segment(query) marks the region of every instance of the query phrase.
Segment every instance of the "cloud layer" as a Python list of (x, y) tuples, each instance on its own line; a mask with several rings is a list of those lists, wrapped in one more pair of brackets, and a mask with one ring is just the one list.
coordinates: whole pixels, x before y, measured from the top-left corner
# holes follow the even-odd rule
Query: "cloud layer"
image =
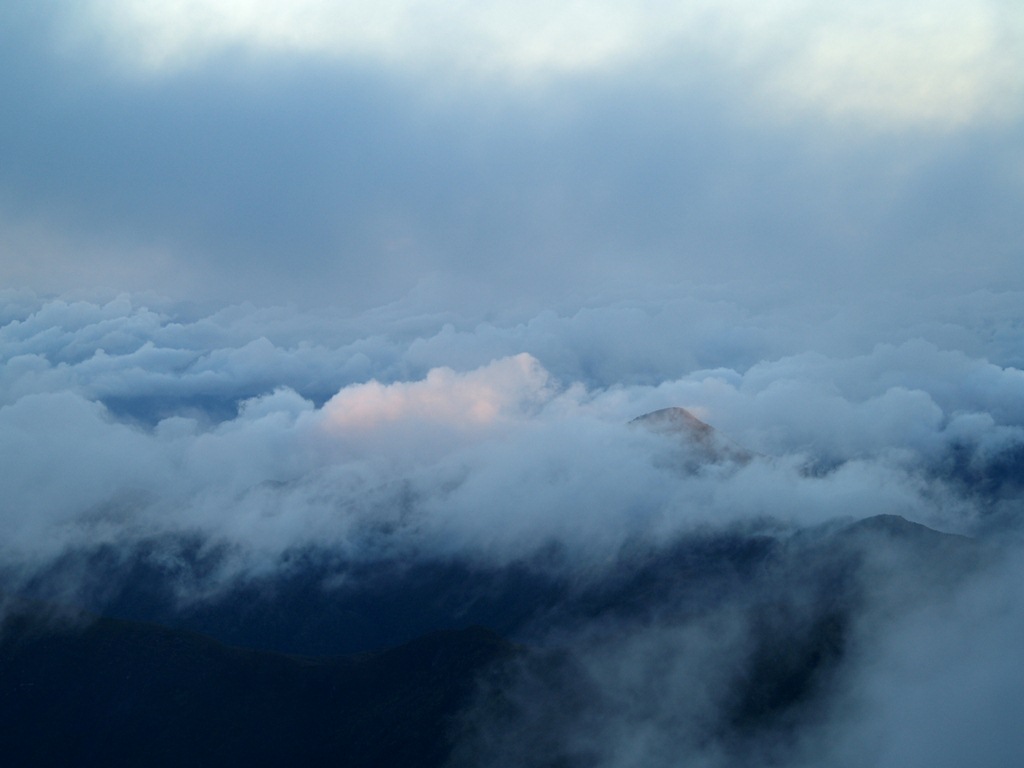
[(719, 75), (749, 80), (756, 97), (839, 116), (854, 116), (888, 125), (936, 122), (952, 126), (994, 113), (1011, 114), (1020, 109), (1021, 91), (1013, 70), (1014, 51), (1024, 33), (1024, 18), (1012, 3), (978, 0), (968, 3), (867, 3), (852, 9), (835, 6), (825, 11), (806, 1), (767, 6), (750, 2), (624, 5), (616, 2), (544, 4), (491, 2), (439, 7), (413, 2), (331, 4), (312, 0), (281, 8), (272, 3), (179, 3), (157, 7), (129, 0), (89, 3), (69, 25), (75, 34), (109, 49), (137, 73), (161, 74), (195, 66), (235, 46), (263, 53), (305, 54), (377, 62), (407, 70), (426, 69), (437, 79), (486, 77), (520, 84), (574, 73), (605, 72), (653, 60), (676, 65), (699, 63)]
[[(890, 512), (953, 530), (976, 530), (995, 514), (1014, 513), (1013, 474), (1024, 437), (1021, 370), (912, 338), (843, 356), (809, 352), (748, 361), (773, 344), (719, 350), (717, 367), (679, 372), (680, 364), (718, 337), (713, 323), (706, 339), (693, 327), (673, 346), (678, 330), (662, 328), (650, 350), (624, 349), (611, 329), (632, 318), (626, 338), (640, 338), (664, 319), (618, 303), (567, 317), (547, 314), (513, 325), (477, 324), (457, 332), (445, 316), (423, 319), (415, 330), (379, 316), (340, 317), (318, 345), (304, 341), (308, 333), (327, 326), (326, 317), (237, 307), (186, 320), (140, 306), (126, 296), (105, 304), (40, 300), (26, 294), (13, 297), (0, 336), (5, 360), (2, 396), (6, 561), (9, 566), (45, 563), (71, 548), (196, 532), (235, 551), (239, 568), (267, 568), (296, 547), (327, 546), (361, 558), (406, 550), (511, 563), (556, 542), (583, 559), (607, 557), (632, 538), (664, 543), (695, 526), (772, 518), (793, 525)], [(628, 425), (638, 415), (667, 406), (685, 406), (758, 455), (749, 464), (726, 462), (695, 471), (681, 440)], [(641, 377), (634, 368), (638, 350), (648, 365)]]
[(417, 291), (435, 295), (435, 306), (530, 311), (607, 292), (613, 286), (720, 285), (732, 294), (771, 287), (773, 295), (818, 293), (825, 303), (869, 297), (881, 286), (900, 294), (1020, 288), (1021, 94), (1014, 57), (1021, 40), (1021, 13), (1012, 2), (859, 4), (855, 10), (804, 2), (767, 5), (739, 1), (722, 4), (599, 3), (528, 6), (498, 2), (438, 8), (412, 3), (297, 3), (284, 10), (261, 3), (55, 3), (3, 10), (4, 100), (20, 105), (0, 122), (7, 154), (0, 170), (0, 279), (46, 292), (146, 290), (207, 302), (377, 307)]

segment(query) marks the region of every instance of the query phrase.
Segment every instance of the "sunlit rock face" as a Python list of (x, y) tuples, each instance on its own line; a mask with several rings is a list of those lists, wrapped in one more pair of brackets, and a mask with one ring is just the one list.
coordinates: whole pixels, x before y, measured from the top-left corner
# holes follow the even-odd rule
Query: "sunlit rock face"
[(673, 439), (672, 454), (684, 471), (694, 473), (709, 464), (721, 464), (728, 463), (745, 464), (753, 458), (754, 454), (736, 443), (682, 407), (671, 407), (654, 411), (635, 418), (629, 423), (641, 426), (657, 434)]

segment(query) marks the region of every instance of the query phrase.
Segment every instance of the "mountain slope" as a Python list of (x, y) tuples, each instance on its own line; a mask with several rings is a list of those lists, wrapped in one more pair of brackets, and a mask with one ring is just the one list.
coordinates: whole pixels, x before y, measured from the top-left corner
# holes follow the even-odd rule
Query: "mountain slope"
[[(454, 747), (458, 765), (590, 765), (562, 752), (572, 747), (572, 729), (661, 699), (674, 716), (671, 727), (685, 730), (678, 743), (717, 744), (741, 764), (766, 743), (779, 745), (826, 713), (854, 656), (865, 653), (863, 628), (944, 592), (978, 564), (977, 544), (966, 538), (944, 534), (894, 516), (880, 516), (793, 532), (736, 528), (696, 531), (662, 547), (627, 547), (604, 571), (582, 580), (557, 573), (437, 562), (407, 568), (381, 562), (343, 589), (324, 590), (331, 569), (311, 558), (307, 575), (289, 585), (267, 584), (207, 605), (205, 616), (222, 636), (232, 634), (251, 648), (304, 645), (319, 631), (321, 646), (349, 646), (436, 629), (385, 651), (317, 658), (234, 647), (184, 630), (124, 619), (56, 620), (27, 608), (8, 614), (0, 631), (0, 750), (16, 765), (329, 765), (428, 768), (443, 765)], [(542, 731), (552, 738), (546, 763), (523, 751)], [(180, 628), (190, 620), (147, 604)], [(711, 700), (693, 704), (692, 690), (713, 690)], [(491, 629), (456, 629), (482, 617)], [(375, 621), (388, 624), (379, 633), (365, 634)], [(630, 684), (625, 693), (607, 682), (620, 679)]]
[(479, 671), (514, 652), (512, 646), (482, 628), (435, 633), (386, 652), (334, 659), (313, 659), (232, 648), (195, 634), (139, 623), (102, 618), (83, 624), (52, 621), (24, 613), (6, 617), (0, 637), (0, 748), (7, 764), (96, 766), (251, 765), (439, 766), (447, 756), (451, 718), (462, 708)]

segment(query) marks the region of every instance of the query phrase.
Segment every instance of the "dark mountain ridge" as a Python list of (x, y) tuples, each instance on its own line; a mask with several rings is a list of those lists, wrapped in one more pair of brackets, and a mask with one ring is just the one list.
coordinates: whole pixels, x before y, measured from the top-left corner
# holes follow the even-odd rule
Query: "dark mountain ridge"
[[(69, 553), (29, 581), (9, 587), (0, 635), (0, 749), (16, 765), (261, 765), (432, 766), (496, 763), (494, 749), (507, 749), (506, 762), (552, 722), (575, 717), (585, 722), (603, 694), (591, 657), (635, 635), (729, 622), (732, 638), (712, 648), (722, 671), (713, 704), (700, 714), (698, 742), (718, 745), (743, 766), (767, 743), (782, 745), (801, 727), (823, 717), (852, 657), (862, 652), (864, 618), (894, 614), (971, 574), (982, 562), (978, 544), (889, 514), (797, 530), (768, 521), (697, 529), (666, 542), (625, 541), (617, 555), (597, 568), (567, 568), (557, 552), (499, 567), (460, 557), (347, 561), (328, 549), (294, 552), (274, 574), (208, 587), (228, 553), (188, 536), (153, 538), (129, 548), (108, 546)], [(755, 457), (683, 409), (664, 409), (633, 421), (669, 439), (669, 457), (683, 472), (698, 472), (710, 463), (744, 464)], [(554, 743), (544, 765), (583, 766), (594, 764)], [(202, 599), (181, 600), (193, 584)]]
[(0, 630), (0, 747), (9, 765), (137, 766), (246, 764), (253, 765), (440, 766), (445, 761), (455, 726), (453, 716), (464, 706), (479, 673), (516, 651), (493, 632), (479, 628), (434, 633), (388, 651), (340, 658), (299, 657), (229, 647), (201, 635), (144, 623), (104, 618), (70, 623), (27, 613), (7, 615)]
[[(166, 624), (64, 613), (64, 619), (24, 604), (7, 612), (0, 636), (0, 745), (20, 765), (162, 765), (244, 763), (262, 765), (441, 766), (457, 745), (459, 761), (483, 759), (465, 712), (508, 710), (496, 705), (528, 668), (533, 689), (561, 711), (586, 710), (594, 682), (578, 659), (577, 636), (613, 638), (643, 626), (683, 626), (727, 610), (741, 617), (746, 639), (715, 711), (707, 715), (706, 736), (740, 753), (762, 733), (785, 734), (817, 716), (843, 669), (858, 618), (894, 567), (909, 601), (916, 583), (969, 565), (974, 543), (888, 515), (798, 535), (740, 530), (697, 532), (657, 551), (630, 550), (602, 577), (583, 585), (549, 574), (504, 571), (451, 562), (379, 571), (363, 593), (352, 578), (344, 590), (324, 590), (325, 571), (312, 571), (291, 585), (240, 592), (209, 605), (203, 615), (221, 634), (243, 641), (233, 646), (186, 629), (197, 617), (159, 610)], [(375, 641), (432, 623), (436, 629), (382, 651), (315, 657), (255, 649), (278, 644), (302, 645), (311, 631), (354, 633), (336, 642), (351, 647), (361, 636), (360, 613), (364, 624), (387, 614), (392, 629), (373, 635)], [(299, 629), (300, 637), (286, 640), (291, 621), (327, 612)], [(512, 736), (525, 726), (520, 714), (502, 725)], [(490, 628), (468, 626), (481, 615), (495, 620)], [(146, 605), (119, 603), (143, 615)]]

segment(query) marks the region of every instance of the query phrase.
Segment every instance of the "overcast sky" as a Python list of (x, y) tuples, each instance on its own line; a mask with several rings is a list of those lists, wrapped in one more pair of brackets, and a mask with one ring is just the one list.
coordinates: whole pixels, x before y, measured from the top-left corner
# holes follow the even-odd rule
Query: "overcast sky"
[(186, 2), (154, 4), (130, 0), (4, 4), (0, 29), (3, 68), (0, 178), (1, 280), (45, 292), (151, 290), (176, 298), (369, 307), (402, 298), (414, 289), (445, 306), (545, 306), (555, 301), (600, 294), (614, 286), (720, 284), (847, 296), (894, 284), (902, 293), (1021, 287), (1019, 210), (1024, 209), (1024, 10), (1013, 0), (904, 1), (822, 5), (815, 2), (482, 2)]

